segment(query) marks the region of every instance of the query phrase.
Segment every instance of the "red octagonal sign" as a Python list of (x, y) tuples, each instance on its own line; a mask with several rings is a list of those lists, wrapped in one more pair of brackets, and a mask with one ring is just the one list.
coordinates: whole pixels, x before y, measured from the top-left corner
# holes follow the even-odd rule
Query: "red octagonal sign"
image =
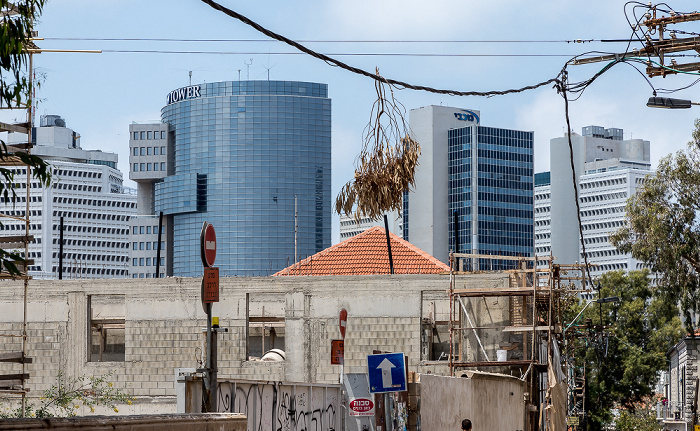
[(204, 222), (200, 238), (201, 246), (201, 256), (202, 262), (205, 267), (212, 267), (215, 261), (217, 245), (216, 244), (216, 234), (213, 225), (207, 222)]

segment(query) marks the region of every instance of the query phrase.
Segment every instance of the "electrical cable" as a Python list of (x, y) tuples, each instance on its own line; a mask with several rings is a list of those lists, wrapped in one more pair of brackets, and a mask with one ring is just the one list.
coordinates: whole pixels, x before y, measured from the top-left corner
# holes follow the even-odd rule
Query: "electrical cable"
[(535, 84), (516, 89), (483, 92), (475, 91), (461, 91), (440, 89), (424, 86), (414, 85), (401, 81), (382, 77), (359, 68), (351, 66), (336, 59), (312, 50), (301, 44), (265, 28), (259, 24), (238, 13), (219, 4), (212, 0), (201, 0), (214, 9), (238, 20), (264, 34), (269, 37), (285, 43), (311, 56), (321, 60), (332, 66), (336, 66), (351, 72), (400, 88), (425, 91), (438, 94), (443, 94), (459, 96), (485, 96), (483, 97), (516, 93), (534, 89), (557, 82), (559, 78), (557, 77)]

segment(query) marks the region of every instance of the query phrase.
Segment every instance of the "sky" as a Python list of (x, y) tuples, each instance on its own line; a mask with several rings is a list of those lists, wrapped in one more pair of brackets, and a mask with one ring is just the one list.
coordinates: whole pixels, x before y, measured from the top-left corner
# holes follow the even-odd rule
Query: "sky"
[[(239, 80), (294, 80), (327, 83), (332, 104), (332, 200), (354, 173), (354, 164), (376, 95), (373, 81), (298, 52), (215, 10), (199, 0), (48, 0), (36, 28), (43, 40), (35, 42), (43, 49), (99, 50), (103, 53), (44, 53), (34, 56), (40, 83), (36, 115), (61, 114), (69, 127), (81, 134), (81, 147), (119, 153), (119, 167), (128, 178), (128, 127), (130, 123), (159, 121), (167, 93), (177, 88), (193, 83)], [(632, 33), (624, 12), (624, 1), (610, 0), (573, 1), (569, 0), (508, 1), (388, 0), (323, 1), (319, 0), (268, 0), (263, 2), (220, 0), (221, 4), (286, 37), (303, 42), (308, 47), (370, 72), (378, 68), (381, 75), (413, 84), (460, 91), (485, 91), (517, 88), (554, 78), (570, 57), (590, 51), (624, 52), (626, 43), (597, 42), (602, 39), (628, 39)], [(571, 128), (579, 134), (584, 125), (624, 128), (624, 137), (650, 140), (652, 163), (686, 146), (700, 111), (652, 109), (645, 106), (653, 91), (644, 76), (627, 64), (619, 64), (600, 76), (570, 107)], [(456, 97), (409, 90), (395, 90), (395, 96), (408, 110), (429, 105), (444, 105), (480, 111), (484, 126), (535, 131), (535, 172), (549, 171), (549, 140), (565, 133), (564, 101), (550, 85), (532, 91), (497, 97)], [(693, 83), (697, 76), (684, 75), (650, 79), (655, 88), (680, 88)], [(568, 67), (570, 82), (584, 81), (594, 75), (605, 63)], [(671, 97), (700, 101), (699, 85), (673, 93)], [(668, 2), (678, 12), (696, 11), (698, 2), (685, 0)], [(700, 32), (700, 21), (674, 26), (681, 31)], [(338, 242), (338, 217), (334, 213), (332, 243)], [(688, 57), (678, 62), (698, 61)], [(571, 43), (578, 39), (594, 42)]]

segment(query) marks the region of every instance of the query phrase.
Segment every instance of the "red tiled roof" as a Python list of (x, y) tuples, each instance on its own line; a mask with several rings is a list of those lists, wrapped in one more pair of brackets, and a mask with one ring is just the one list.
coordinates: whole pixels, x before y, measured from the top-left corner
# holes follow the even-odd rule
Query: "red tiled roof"
[[(390, 270), (385, 231), (382, 227), (375, 226), (354, 237), (350, 238), (299, 262), (272, 275), (275, 276), (290, 276), (303, 275), (307, 276), (334, 275), (356, 275), (389, 274)], [(444, 273), (449, 271), (449, 266), (390, 232), (392, 256), (395, 274), (429, 274)]]

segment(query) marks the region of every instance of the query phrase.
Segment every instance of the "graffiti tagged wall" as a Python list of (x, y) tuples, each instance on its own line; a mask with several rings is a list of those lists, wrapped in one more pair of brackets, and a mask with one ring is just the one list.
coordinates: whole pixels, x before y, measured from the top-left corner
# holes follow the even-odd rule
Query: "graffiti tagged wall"
[(332, 385), (295, 384), (278, 382), (251, 382), (219, 381), (218, 392), (218, 412), (242, 413), (246, 415), (248, 422), (248, 431), (335, 431), (341, 429), (340, 385)]

